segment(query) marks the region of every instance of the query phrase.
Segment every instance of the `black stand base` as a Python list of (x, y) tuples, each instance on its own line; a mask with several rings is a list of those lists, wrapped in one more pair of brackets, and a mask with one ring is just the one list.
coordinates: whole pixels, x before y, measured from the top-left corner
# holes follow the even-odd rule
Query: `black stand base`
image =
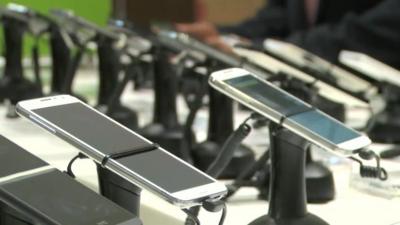
[[(224, 179), (234, 179), (246, 168), (251, 164), (255, 162), (255, 157), (253, 151), (249, 148), (243, 145), (242, 145), (237, 149), (235, 151), (233, 157), (231, 161), (228, 165), (219, 178)], [(202, 171), (206, 171), (210, 165), (215, 159), (221, 150), (221, 146), (214, 142), (210, 141), (206, 141), (195, 146), (192, 151), (191, 151), (193, 155), (194, 165)]]
[(386, 143), (396, 144), (400, 144), (400, 136), (397, 134), (400, 129), (400, 121), (399, 117), (400, 113), (400, 107), (397, 105), (400, 103), (389, 103), (388, 108), (384, 111), (376, 115), (371, 128), (369, 132), (368, 131), (368, 135), (373, 142)]
[(304, 216), (298, 218), (292, 219), (274, 219), (267, 215), (261, 217), (250, 223), (249, 225), (329, 225), (325, 221), (316, 216), (312, 214), (309, 213)]
[[(306, 166), (305, 171), (306, 185), (307, 203), (312, 203), (317, 204), (322, 203), (326, 203), (333, 200), (335, 196), (335, 189), (334, 178), (332, 173), (326, 166), (319, 162), (312, 161), (307, 163)], [(269, 173), (263, 177), (264, 182), (262, 182), (263, 187), (258, 187), (259, 191), (259, 198), (264, 200), (268, 200), (269, 190), (268, 183), (269, 185)]]
[[(153, 142), (158, 144), (168, 151), (180, 158), (186, 161), (191, 161), (190, 150), (186, 148), (185, 142), (187, 141), (183, 127), (178, 126), (171, 128), (167, 128), (161, 124), (155, 123), (157, 124), (150, 124), (141, 129), (139, 133)], [(192, 143), (194, 143), (194, 134), (191, 133)]]
[(384, 143), (396, 144), (400, 144), (400, 137), (397, 132), (400, 130), (400, 121), (396, 121), (396, 119), (382, 123), (379, 121), (376, 122), (372, 129), (368, 132), (368, 136), (370, 137), (373, 142)]
[(100, 193), (105, 197), (127, 210), (133, 213), (137, 216), (139, 216), (140, 210), (140, 197), (141, 189), (135, 185), (129, 182), (112, 172), (106, 169), (99, 165), (97, 165), (97, 168), (99, 184)]
[(112, 111), (107, 113), (108, 117), (109, 116), (118, 122), (131, 129), (132, 130), (136, 130), (138, 127), (138, 116), (136, 112), (124, 106), (120, 105), (113, 107)]
[(306, 157), (306, 153), (309, 143), (304, 139), (276, 124), (270, 123), (270, 154), (271, 160), (269, 190), (269, 207), (268, 214), (253, 221), (250, 225), (329, 225), (326, 222), (314, 215), (307, 212), (307, 199), (305, 173)]
[[(24, 79), (12, 80), (12, 77), (4, 76), (0, 81), (0, 94), (1, 98), (9, 100), (11, 107), (15, 106), (19, 101), (43, 96), (42, 93), (41, 87), (34, 83), (28, 80)], [(17, 114), (12, 110), (7, 111), (7, 118), (18, 118)]]
[(6, 112), (6, 118), (12, 119), (19, 118), (19, 116), (16, 111), (16, 105), (11, 103), (12, 102), (7, 101), (6, 104), (7, 111)]
[(325, 203), (330, 201), (334, 199), (335, 195), (335, 189), (334, 178), (332, 173), (326, 166), (319, 162), (311, 162), (307, 164), (305, 170), (306, 183), (307, 201), (309, 203)]

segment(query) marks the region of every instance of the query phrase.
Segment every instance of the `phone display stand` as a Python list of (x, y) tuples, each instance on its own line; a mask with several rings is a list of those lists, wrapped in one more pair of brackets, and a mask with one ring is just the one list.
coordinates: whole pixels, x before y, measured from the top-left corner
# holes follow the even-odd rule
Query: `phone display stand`
[[(126, 84), (118, 85), (118, 78), (123, 66), (120, 60), (121, 52), (115, 48), (115, 41), (105, 37), (98, 37), (97, 42), (98, 50), (97, 48), (99, 63), (99, 70), (100, 82), (98, 100), (99, 107), (106, 106), (106, 114), (117, 121), (131, 129), (134, 130), (138, 128), (138, 116), (136, 112), (122, 105), (120, 98)], [(123, 72), (129, 73), (130, 69)], [(125, 77), (129, 75), (125, 73)], [(135, 66), (139, 66), (136, 63)]]
[[(310, 148), (307, 148), (306, 153), (306, 166), (305, 173), (306, 181), (307, 203), (324, 203), (333, 200), (335, 195), (335, 188), (333, 174), (327, 167), (320, 162), (313, 160)], [(287, 74), (281, 74), (270, 81), (278, 81), (281, 88), (307, 102), (326, 112), (340, 121), (344, 121), (345, 113), (343, 105), (329, 100), (317, 95), (317, 92), (310, 86), (303, 82), (286, 75)], [(269, 171), (265, 169), (269, 159), (269, 152), (265, 152), (256, 162), (242, 172), (231, 187), (230, 195), (233, 195), (241, 186), (253, 186), (257, 188), (259, 192), (259, 199), (269, 200), (269, 188), (270, 176)]]
[(83, 97), (73, 93), (73, 82), (75, 78), (78, 69), (81, 63), (86, 47), (86, 43), (76, 43), (76, 50), (72, 56), (68, 65), (66, 75), (62, 83), (61, 88), (61, 93), (66, 94), (72, 95), (76, 97), (85, 102), (87, 102)]
[(257, 219), (248, 225), (328, 225), (328, 223), (307, 211), (306, 181), (305, 176), (306, 150), (309, 144), (306, 140), (274, 123), (269, 124), (270, 134), (270, 151), (271, 163), (270, 167), (269, 200), (269, 209), (268, 214)]
[[(206, 170), (218, 155), (222, 145), (233, 131), (233, 110), (232, 101), (223, 95), (213, 89), (209, 88), (209, 95), (210, 100), (209, 107), (209, 112), (208, 133), (207, 140), (194, 146), (192, 151), (195, 164), (198, 168), (204, 171)], [(240, 147), (236, 150), (230, 163), (221, 175), (221, 178), (235, 179), (249, 164), (254, 163), (254, 155), (253, 151), (244, 145), (240, 145)]]
[(52, 69), (51, 94), (62, 93), (63, 86), (69, 70), (69, 66), (72, 64), (71, 51), (70, 47), (67, 43), (63, 34), (62, 28), (60, 26), (53, 24), (50, 28), (50, 47), (52, 62)]
[(28, 28), (28, 25), (11, 17), (7, 17), (3, 16), (2, 20), (3, 24), (4, 34), (5, 56), (5, 68), (3, 77), (0, 80), (0, 98), (4, 100), (8, 100), (9, 104), (7, 114), (7, 118), (14, 118), (18, 117), (15, 111), (15, 105), (19, 101), (42, 96), (42, 88), (39, 81), (33, 82), (25, 78), (23, 74), (22, 58), (23, 46), (23, 37)]
[(99, 186), (99, 190), (102, 195), (120, 206), (138, 216), (140, 215), (140, 199), (141, 189), (135, 185), (123, 178), (105, 168), (98, 164), (97, 163), (97, 167)]
[[(209, 88), (209, 110), (208, 133), (207, 140), (194, 146), (192, 150), (193, 158), (195, 166), (201, 170), (206, 171), (219, 153), (223, 144), (233, 131), (233, 103), (229, 98), (212, 88)], [(254, 163), (255, 158), (254, 153), (251, 149), (244, 145), (240, 145), (236, 150), (231, 161), (224, 171), (219, 177), (223, 179), (234, 179), (246, 168), (251, 164)], [(211, 66), (212, 70), (216, 66)]]
[(400, 109), (400, 88), (390, 84), (384, 83), (379, 85), (383, 96), (386, 101), (386, 107), (384, 111), (376, 115), (370, 122), (371, 127), (368, 133), (369, 137), (375, 142), (383, 143), (387, 143), (400, 144), (400, 138), (397, 134), (400, 129), (400, 121), (399, 117)]
[[(139, 130), (140, 134), (152, 141), (159, 144), (170, 151), (175, 155), (187, 161), (191, 160), (189, 149), (186, 148), (185, 132), (183, 127), (178, 123), (176, 107), (176, 102), (177, 88), (178, 83), (176, 75), (177, 75), (169, 60), (170, 56), (170, 51), (164, 47), (158, 46), (154, 48), (154, 90), (155, 100), (154, 98), (153, 121), (151, 124), (147, 125)], [(191, 131), (190, 138), (194, 140), (194, 135)]]
[[(333, 174), (326, 166), (320, 162), (312, 160), (312, 152), (310, 148), (307, 148), (306, 153), (306, 168), (305, 173), (306, 181), (307, 201), (310, 203), (324, 203), (333, 200), (335, 195), (335, 188)], [(345, 122), (345, 109), (344, 105), (325, 98), (319, 95), (317, 90), (310, 83), (310, 85), (294, 78), (290, 78), (286, 76), (282, 76), (283, 80), (281, 83), (281, 88), (298, 97), (301, 99), (340, 121)]]
[[(73, 93), (73, 84), (75, 77), (83, 58), (86, 48), (87, 44), (95, 39), (96, 37), (92, 37), (85, 39), (80, 38), (76, 31), (71, 31), (67, 29), (63, 28), (62, 24), (67, 23), (61, 18), (58, 23), (60, 27), (52, 32), (51, 43), (50, 41), (53, 60), (53, 70), (52, 68), (53, 78), (52, 85), (51, 89), (53, 93), (59, 93), (72, 95), (85, 102), (88, 102), (83, 97)], [(69, 40), (68, 42), (63, 35), (67, 33)], [(53, 14), (56, 19), (59, 15), (56, 13)]]

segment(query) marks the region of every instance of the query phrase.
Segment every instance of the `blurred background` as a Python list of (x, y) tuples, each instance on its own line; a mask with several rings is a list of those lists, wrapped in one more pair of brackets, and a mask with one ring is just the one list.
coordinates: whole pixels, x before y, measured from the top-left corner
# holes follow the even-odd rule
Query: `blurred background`
[[(137, 24), (148, 25), (150, 21), (192, 22), (199, 16), (208, 21), (223, 25), (231, 25), (250, 17), (264, 4), (265, 0), (205, 0), (201, 1), (193, 0), (166, 0), (162, 1), (156, 0), (147, 1), (137, 0), (87, 0), (83, 1), (77, 0), (59, 0), (55, 1), (51, 0), (1, 0), (0, 7), (12, 3), (20, 4), (39, 11), (47, 15), (50, 9), (60, 8), (73, 10), (75, 14), (87, 19), (99, 25), (106, 25), (111, 16), (120, 19), (127, 19)], [(25, 36), (25, 41), (24, 50), (25, 56), (30, 50), (32, 42), (31, 37)], [(40, 42), (41, 54), (48, 54), (47, 41), (42, 39)], [(3, 30), (0, 28), (0, 42), (3, 43)]]

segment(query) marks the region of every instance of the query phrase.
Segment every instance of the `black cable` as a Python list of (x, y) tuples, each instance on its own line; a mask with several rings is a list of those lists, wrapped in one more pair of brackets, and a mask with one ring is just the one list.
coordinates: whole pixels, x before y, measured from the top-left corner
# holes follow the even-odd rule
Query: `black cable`
[(253, 164), (248, 167), (240, 173), (233, 183), (227, 186), (228, 188), (228, 194), (225, 199), (227, 199), (234, 195), (241, 187), (246, 186), (250, 186), (255, 185), (258, 183), (251, 181), (251, 179), (255, 173), (265, 166), (270, 157), (269, 151), (269, 147), (262, 156)]
[[(244, 138), (248, 136), (252, 128), (247, 124), (249, 120), (258, 120), (264, 118), (262, 115), (256, 113), (252, 113), (249, 117), (245, 119), (243, 123), (231, 134), (225, 142), (222, 148), (220, 153), (207, 170), (207, 173), (213, 177), (217, 178), (230, 161), (232, 157), (232, 153), (243, 140)], [(214, 212), (220, 211), (222, 209), (222, 213), (221, 217), (220, 224), (223, 224), (226, 216), (226, 211), (227, 211), (225, 203), (223, 200), (210, 200), (204, 202), (203, 206), (207, 211)], [(189, 215), (185, 222), (185, 225), (192, 225), (197, 222), (192, 218), (197, 216), (200, 210), (200, 206), (196, 206), (189, 209), (185, 209), (185, 213)]]
[(369, 166), (365, 166), (362, 161), (354, 157), (349, 158), (357, 162), (360, 166), (359, 172), (361, 177), (366, 178), (375, 178), (384, 181), (388, 179), (388, 175), (387, 171), (383, 168), (381, 167), (380, 160), (380, 156), (374, 152), (370, 150), (362, 150), (359, 152), (359, 156), (363, 159), (368, 160), (375, 159), (376, 161), (376, 165), (375, 167)]
[(192, 149), (193, 143), (192, 138), (192, 128), (196, 117), (199, 110), (203, 105), (203, 94), (199, 93), (197, 93), (194, 100), (193, 100), (192, 104), (188, 103), (189, 107), (189, 113), (186, 119), (184, 126), (184, 140), (182, 143), (183, 146), (181, 148), (182, 152), (181, 153), (183, 157), (188, 163), (193, 164), (193, 160), (191, 155), (188, 149)]
[(72, 170), (72, 166), (74, 162), (78, 159), (83, 159), (88, 157), (82, 154), (83, 153), (78, 153), (78, 155), (77, 155), (71, 159), (69, 163), (68, 162), (67, 170), (65, 171), (63, 171), (71, 177), (74, 178), (76, 177)]
[[(196, 215), (189, 209), (182, 209), (183, 213), (184, 211), (188, 217), (189, 219), (190, 217), (191, 222), (195, 223), (193, 224), (196, 225), (200, 225), (200, 222)], [(188, 222), (188, 218), (187, 220), (186, 218), (185, 224), (192, 224)]]
[(218, 224), (218, 225), (222, 225), (224, 224), (227, 212), (227, 209), (226, 204), (223, 204), (222, 212), (220, 220)]
[(248, 136), (251, 131), (251, 127), (247, 124), (246, 123), (242, 123), (227, 139), (222, 147), (220, 152), (216, 158), (211, 164), (207, 170), (206, 173), (213, 177), (218, 178), (227, 166), (232, 159), (233, 155), (235, 151), (246, 137)]

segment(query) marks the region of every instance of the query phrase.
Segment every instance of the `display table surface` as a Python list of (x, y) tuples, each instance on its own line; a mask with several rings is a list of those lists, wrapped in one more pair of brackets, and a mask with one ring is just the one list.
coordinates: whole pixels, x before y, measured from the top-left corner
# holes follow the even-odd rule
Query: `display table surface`
[[(349, 187), (350, 175), (352, 170), (350, 161), (345, 160), (329, 155), (331, 162), (336, 162), (331, 167), (334, 173), (337, 193), (335, 200), (327, 204), (315, 205), (309, 205), (309, 211), (321, 217), (333, 225), (348, 225), (352, 224), (363, 225), (390, 225), (400, 222), (400, 198), (390, 200), (380, 197), (372, 196)], [(5, 108), (3, 104), (0, 108), (0, 133), (24, 148), (60, 169), (65, 170), (69, 160), (78, 153), (77, 149), (25, 119), (20, 118), (12, 120), (5, 118)], [(225, 225), (245, 225), (267, 212), (268, 202), (256, 199), (257, 190), (250, 188), (242, 188), (228, 203), (228, 212)], [(146, 225), (164, 225), (181, 224), (186, 216), (176, 207), (172, 206), (149, 192), (143, 190), (142, 199), (141, 217)], [(150, 121), (152, 96), (151, 91), (141, 91), (133, 95), (129, 86), (122, 101), (138, 111), (142, 125)], [(97, 179), (95, 166), (93, 162), (87, 159), (78, 161), (74, 164), (73, 169), (79, 181), (97, 191)], [(253, 133), (245, 142), (254, 147), (259, 155), (267, 144), (267, 135), (264, 130)], [(207, 125), (207, 110), (200, 111), (195, 123), (195, 128), (198, 139), (204, 139)], [(218, 213), (201, 212), (200, 218), (203, 224), (208, 225), (217, 224), (220, 216)], [(365, 112), (355, 109), (349, 117), (355, 123), (361, 118), (366, 116)], [(184, 120), (187, 111), (181, 98), (178, 105), (180, 120)], [(239, 113), (236, 117), (237, 123), (249, 113)], [(86, 82), (92, 84), (90, 80)]]

